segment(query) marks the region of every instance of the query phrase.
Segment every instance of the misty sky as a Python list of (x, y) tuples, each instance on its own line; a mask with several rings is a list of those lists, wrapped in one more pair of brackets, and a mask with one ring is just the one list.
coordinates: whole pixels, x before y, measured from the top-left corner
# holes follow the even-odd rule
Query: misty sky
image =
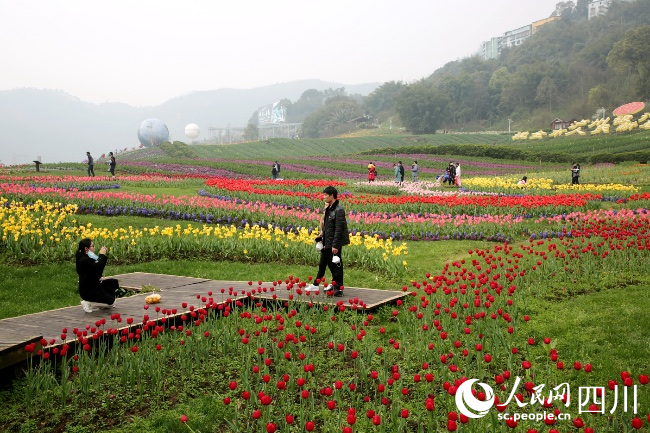
[(407, 0), (399, 2), (356, 0), (335, 0), (317, 2), (308, 0), (242, 1), (195, 0), (122, 0), (104, 1), (0, 0), (0, 56), (2, 63), (0, 91), (23, 87), (59, 89), (88, 102), (122, 102), (136, 106), (158, 105), (171, 98), (195, 91), (234, 88), (244, 89), (303, 79), (313, 79), (350, 84), (399, 80), (410, 82), (427, 76), (446, 63), (476, 53), (482, 41), (551, 15), (558, 0)]

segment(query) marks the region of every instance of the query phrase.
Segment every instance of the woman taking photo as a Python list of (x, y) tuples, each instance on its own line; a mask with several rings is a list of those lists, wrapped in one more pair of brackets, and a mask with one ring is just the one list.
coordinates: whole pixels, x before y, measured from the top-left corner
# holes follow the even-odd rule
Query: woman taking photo
[(82, 299), (81, 303), (82, 307), (87, 314), (92, 312), (92, 304), (99, 304), (100, 308), (106, 308), (113, 307), (117, 297), (121, 296), (123, 291), (119, 286), (118, 279), (107, 279), (101, 280), (107, 261), (107, 248), (103, 245), (99, 251), (99, 255), (95, 255), (95, 246), (93, 241), (88, 238), (80, 240), (76, 256), (76, 269), (79, 276), (79, 293)]

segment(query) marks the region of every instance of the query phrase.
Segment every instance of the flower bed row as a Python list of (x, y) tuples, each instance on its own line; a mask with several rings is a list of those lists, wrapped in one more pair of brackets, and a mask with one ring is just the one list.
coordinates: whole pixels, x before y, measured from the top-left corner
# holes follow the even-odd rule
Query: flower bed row
[[(397, 240), (482, 239), (511, 239), (532, 228), (526, 221), (536, 217), (550, 217), (570, 213), (577, 208), (583, 211), (595, 210), (604, 198), (598, 195), (520, 196), (479, 195), (473, 196), (452, 195), (426, 197), (410, 196), (376, 198), (377, 204), (355, 203), (359, 198), (343, 194), (341, 198), (344, 202), (353, 232)], [(2, 194), (10, 200), (33, 202), (37, 196), (60, 202), (78, 204), (78, 212), (110, 216), (133, 215), (212, 224), (234, 224), (240, 227), (252, 225), (280, 227), (284, 232), (294, 232), (301, 227), (316, 227), (322, 216), (319, 203), (308, 198), (307, 205), (296, 197), (289, 197), (289, 202), (254, 200), (255, 196), (266, 199), (267, 195), (242, 194), (240, 199), (235, 195), (216, 195), (203, 190), (199, 192), (202, 197), (178, 196), (161, 196), (123, 192), (100, 192), (66, 191), (55, 188), (38, 188), (25, 184), (5, 184), (0, 184)], [(644, 193), (617, 200), (618, 203), (638, 202), (642, 205), (650, 202), (650, 194)], [(301, 188), (316, 187), (309, 183), (301, 183)], [(559, 226), (548, 230), (557, 231), (563, 227)], [(369, 200), (376, 196), (360, 196)], [(414, 208), (421, 211), (412, 212)]]
[[(111, 230), (78, 224), (74, 214), (78, 211), (76, 205), (38, 201), (32, 205), (10, 202), (0, 196), (0, 226), (2, 230), (2, 244), (9, 257), (19, 262), (39, 263), (44, 260), (57, 263), (67, 261), (73, 256), (78, 240), (89, 237), (99, 244), (107, 246), (114, 263), (133, 263), (162, 258), (177, 259), (191, 257), (197, 257), (246, 261), (276, 261), (299, 264), (311, 264), (317, 261), (317, 252), (314, 248), (314, 238), (318, 234), (307, 228), (285, 231), (272, 225), (264, 227), (246, 225), (242, 228), (218, 224), (197, 226), (191, 224), (137, 229), (130, 227)], [(357, 233), (351, 236), (351, 244), (346, 250), (346, 264), (398, 276), (404, 272), (406, 262), (403, 256), (407, 254), (406, 245), (396, 245), (389, 239), (385, 240)]]

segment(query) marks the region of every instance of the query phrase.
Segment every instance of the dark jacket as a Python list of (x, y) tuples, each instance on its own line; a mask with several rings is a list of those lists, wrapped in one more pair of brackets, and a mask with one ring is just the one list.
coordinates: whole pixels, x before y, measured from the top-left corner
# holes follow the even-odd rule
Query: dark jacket
[(99, 259), (96, 261), (90, 258), (88, 255), (82, 253), (77, 255), (76, 260), (76, 269), (79, 276), (79, 283), (78, 288), (82, 299), (89, 301), (101, 301), (97, 298), (97, 294), (101, 289), (100, 279), (102, 278), (104, 269), (107, 263), (107, 256), (103, 254), (98, 255)]
[(339, 249), (345, 245), (349, 245), (350, 241), (346, 218), (345, 211), (337, 199), (334, 203), (326, 208), (324, 213), (323, 230), (323, 248), (335, 248)]

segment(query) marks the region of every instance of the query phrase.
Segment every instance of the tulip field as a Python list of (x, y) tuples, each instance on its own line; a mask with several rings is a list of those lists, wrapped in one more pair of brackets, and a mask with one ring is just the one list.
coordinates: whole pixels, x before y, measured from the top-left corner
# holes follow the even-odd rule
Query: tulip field
[[(82, 170), (65, 166), (36, 173), (20, 167), (0, 169), (0, 270), (7, 278), (0, 290), (0, 318), (75, 305), (79, 308), (73, 257), (78, 241), (86, 236), (109, 249), (108, 275), (134, 271), (166, 273), (214, 279), (248, 281), (249, 291), (239, 293), (228, 287), (196, 295), (171, 311), (143, 302), (142, 315), (130, 317), (113, 308), (110, 319), (89, 320), (87, 326), (61, 328), (59, 338), (25, 346), (28, 360), (19, 375), (0, 386), (0, 430), (15, 432), (382, 432), (619, 432), (650, 431), (650, 335), (647, 312), (650, 307), (650, 167), (638, 164), (582, 166), (584, 183), (571, 187), (567, 167), (471, 158), (463, 161), (462, 187), (441, 186), (434, 182), (447, 160), (429, 155), (401, 155), (314, 156), (281, 162), (287, 179), (274, 182), (254, 157), (231, 160), (206, 157), (169, 163), (146, 158), (118, 163), (117, 178), (84, 176)], [(344, 295), (328, 305), (312, 302), (304, 288), (314, 280), (319, 256), (313, 245), (323, 211), (322, 189), (334, 185), (347, 214), (352, 243), (342, 251), (348, 286), (398, 290), (409, 296), (370, 312), (362, 300)], [(408, 172), (403, 187), (396, 186), (389, 171), (395, 156), (404, 160)], [(251, 301), (253, 293), (289, 291), (289, 301)], [(363, 167), (370, 158), (387, 174), (368, 184)], [(423, 168), (419, 183), (411, 183), (407, 165), (416, 158)], [(529, 177), (528, 185), (517, 185), (523, 174)]]

